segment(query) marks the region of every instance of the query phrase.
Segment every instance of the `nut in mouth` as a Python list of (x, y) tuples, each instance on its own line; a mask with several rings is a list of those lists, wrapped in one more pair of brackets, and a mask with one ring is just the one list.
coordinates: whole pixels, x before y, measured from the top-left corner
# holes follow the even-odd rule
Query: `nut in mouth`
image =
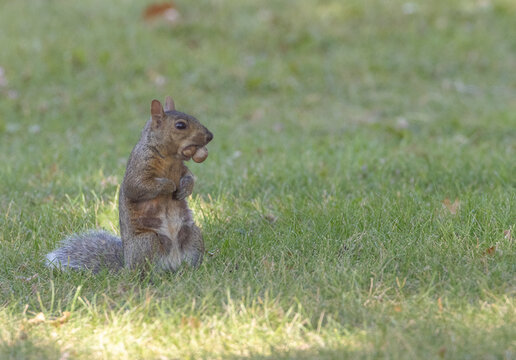
[(193, 145), (189, 145), (182, 150), (181, 153), (186, 159), (188, 159), (192, 158), (196, 163), (200, 163), (204, 161), (208, 156), (208, 151), (206, 147), (204, 146)]

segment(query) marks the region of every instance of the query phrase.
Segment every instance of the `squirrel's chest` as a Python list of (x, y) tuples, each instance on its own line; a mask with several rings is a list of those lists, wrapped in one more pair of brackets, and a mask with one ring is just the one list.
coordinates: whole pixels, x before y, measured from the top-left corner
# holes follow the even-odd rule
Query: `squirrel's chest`
[(165, 236), (171, 239), (175, 239), (182, 226), (192, 222), (191, 212), (188, 207), (186, 201), (182, 200), (173, 200), (171, 195), (162, 196), (135, 204), (136, 208), (134, 209), (132, 222), (137, 232), (145, 232), (152, 231)]
[(183, 175), (187, 172), (187, 168), (182, 162), (172, 161), (155, 161), (150, 164), (150, 167), (153, 171), (153, 177), (159, 177), (166, 178), (172, 180), (176, 185), (176, 187), (179, 187), (180, 180)]

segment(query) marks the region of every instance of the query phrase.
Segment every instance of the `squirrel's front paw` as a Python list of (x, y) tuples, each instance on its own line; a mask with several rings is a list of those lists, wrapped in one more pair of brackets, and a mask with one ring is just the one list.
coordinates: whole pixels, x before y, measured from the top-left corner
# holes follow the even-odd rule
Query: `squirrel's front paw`
[(174, 199), (178, 200), (182, 200), (192, 194), (194, 185), (194, 179), (191, 175), (186, 175), (181, 178), (178, 190), (173, 194)]
[(159, 190), (160, 193), (164, 194), (168, 193), (172, 193), (177, 190), (176, 189), (175, 183), (171, 180), (167, 178), (155, 178), (155, 180), (158, 186)]

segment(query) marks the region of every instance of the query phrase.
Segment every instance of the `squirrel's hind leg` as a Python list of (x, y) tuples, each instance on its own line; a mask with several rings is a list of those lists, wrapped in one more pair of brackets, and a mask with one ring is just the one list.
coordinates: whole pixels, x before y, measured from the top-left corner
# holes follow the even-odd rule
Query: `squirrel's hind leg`
[(178, 241), (181, 249), (188, 264), (194, 267), (198, 266), (202, 263), (204, 251), (204, 246), (203, 237), (199, 228), (194, 224), (190, 224), (188, 225), (183, 225), (180, 230), (178, 234)]
[(180, 267), (182, 259), (177, 243), (171, 240), (168, 236), (151, 232), (145, 232), (132, 238), (131, 243), (125, 246), (124, 251), (125, 266), (132, 269), (142, 269), (153, 267), (157, 270), (175, 271)]
[(158, 242), (157, 235), (152, 232), (146, 232), (135, 236), (131, 239), (132, 241), (124, 243), (124, 260), (126, 268), (135, 269), (144, 269), (153, 263), (154, 257), (158, 250)]

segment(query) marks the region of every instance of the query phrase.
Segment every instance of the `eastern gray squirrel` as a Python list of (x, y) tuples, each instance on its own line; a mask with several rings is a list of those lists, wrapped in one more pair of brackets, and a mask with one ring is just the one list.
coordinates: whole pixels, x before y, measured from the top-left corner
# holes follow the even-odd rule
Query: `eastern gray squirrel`
[(151, 102), (151, 117), (147, 122), (136, 145), (130, 155), (119, 194), (119, 219), (121, 239), (107, 232), (94, 230), (81, 234), (74, 234), (62, 241), (59, 248), (46, 255), (46, 266), (64, 269), (86, 269), (97, 272), (103, 268), (115, 270), (123, 267), (132, 268), (142, 268), (153, 267), (158, 269), (176, 271), (184, 260), (193, 266), (198, 266), (202, 261), (204, 250), (203, 238), (200, 230), (194, 222), (186, 199), (192, 192), (194, 185), (194, 177), (184, 163), (191, 158), (196, 162), (203, 162), (208, 155), (206, 146), (213, 138), (213, 134), (194, 117), (176, 110), (172, 97), (166, 97), (165, 110), (157, 99)]

